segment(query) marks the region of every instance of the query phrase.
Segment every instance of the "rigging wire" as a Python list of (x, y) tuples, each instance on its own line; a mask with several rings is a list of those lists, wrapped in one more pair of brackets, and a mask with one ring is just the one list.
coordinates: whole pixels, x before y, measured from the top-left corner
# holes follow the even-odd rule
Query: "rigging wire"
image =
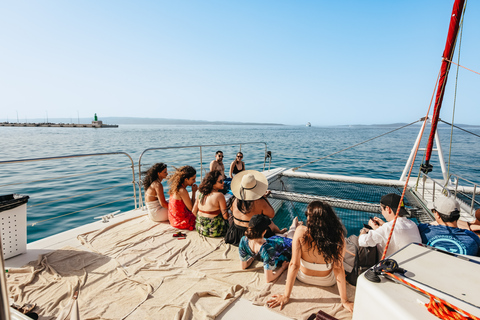
[(381, 137), (399, 130), (412, 125), (416, 123), (424, 120), (424, 118), (423, 118), (403, 126), (390, 131), (364, 141), (351, 146), (335, 152), (326, 156), (320, 158), (309, 162), (300, 166), (293, 168), (292, 171), (295, 171), (301, 168), (306, 166), (317, 162), (326, 158), (330, 157), (334, 155), (350, 149), (358, 146), (363, 144)]
[(480, 135), (457, 126), (453, 124), (440, 119), (439, 121), (440, 121), (446, 124), (456, 128), (465, 132), (471, 134), (475, 136), (480, 137)]

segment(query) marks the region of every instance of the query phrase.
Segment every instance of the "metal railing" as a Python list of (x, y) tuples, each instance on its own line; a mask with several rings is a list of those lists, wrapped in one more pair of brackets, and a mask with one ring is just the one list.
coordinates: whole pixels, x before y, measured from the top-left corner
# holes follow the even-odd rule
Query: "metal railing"
[(459, 182), (460, 180), (464, 181), (473, 186), (472, 193), (471, 191), (472, 196), (471, 197), (466, 193), (462, 192), (461, 195), (471, 200), (470, 207), (470, 213), (473, 217), (475, 209), (475, 204), (480, 205), (476, 200), (475, 202), (475, 196), (478, 191), (480, 191), (479, 185), (467, 179), (466, 179), (454, 174), (450, 174), (450, 178), (454, 177), (454, 186), (455, 184), (454, 193), (456, 197), (457, 197), (459, 186)]
[[(436, 197), (440, 192), (447, 197), (453, 195), (459, 201), (461, 208), (472, 216), (474, 215), (475, 205), (479, 206), (480, 204), (475, 198), (476, 194), (480, 192), (479, 185), (469, 180), (454, 174), (451, 174), (447, 180), (449, 182), (453, 180), (453, 184), (449, 183), (445, 187), (444, 181), (440, 182), (430, 177), (426, 173), (421, 173), (420, 179), (422, 183), (421, 187), (422, 191), (422, 197), (424, 201), (428, 201), (425, 195), (427, 189), (431, 196), (430, 202), (434, 202)], [(469, 186), (459, 184), (460, 181), (468, 182)], [(418, 191), (418, 181), (415, 189)], [(471, 202), (469, 205), (465, 199)]]
[(267, 150), (267, 143), (263, 142), (246, 142), (244, 143), (236, 143), (220, 144), (204, 145), (182, 146), (158, 147), (145, 149), (139, 157), (138, 164), (138, 177), (139, 199), (140, 207), (143, 207), (142, 179), (142, 159), (145, 153), (152, 151), (164, 150), (185, 149), (193, 148), (199, 150), (200, 174), (200, 179), (203, 179), (203, 149), (206, 148), (228, 146), (239, 146), (239, 151), (242, 152), (242, 146), (244, 145), (263, 144), (265, 148), (265, 151), (263, 163), (263, 170), (265, 170), (265, 166), (267, 158), (269, 158), (269, 153)]
[[(27, 159), (0, 161), (0, 166), (9, 164), (24, 163), (42, 161), (46, 161), (67, 159), (78, 158), (93, 157), (117, 155), (124, 155), (128, 157), (130, 164), (128, 167), (116, 168), (110, 168), (106, 170), (100, 170), (80, 173), (78, 174), (71, 174), (55, 177), (50, 177), (43, 179), (19, 182), (17, 181), (0, 185), (1, 187), (24, 184), (30, 184), (36, 182), (46, 182), (54, 180), (65, 179), (75, 177), (90, 175), (97, 175), (101, 173), (110, 172), (127, 168), (131, 168), (132, 172), (132, 180), (134, 205), (135, 209), (138, 208), (137, 197), (135, 183), (135, 172), (133, 159), (130, 155), (124, 152), (109, 152), (107, 153), (103, 153), (83, 154), (51, 157)], [(29, 206), (30, 207), (34, 207), (43, 205), (47, 205), (65, 200), (79, 197), (96, 193), (117, 187), (126, 185), (128, 184), (118, 184), (113, 187), (102, 188), (72, 195), (44, 202)], [(128, 199), (128, 198), (113, 201), (106, 203), (64, 214), (33, 223), (32, 226), (38, 223), (68, 215), (84, 211), (101, 206)]]
[[(447, 197), (451, 195), (451, 193), (449, 189), (444, 186), (443, 182), (440, 182), (432, 178), (426, 174), (422, 172), (421, 173), (421, 179), (418, 180), (417, 183), (416, 189), (418, 190), (418, 181), (422, 181), (422, 198), (424, 201), (428, 201), (426, 197), (425, 196), (425, 191), (430, 189), (431, 193), (431, 197), (432, 197), (430, 201), (435, 202), (436, 190), (438, 190), (443, 193)], [(427, 182), (431, 182), (431, 186), (427, 186)]]

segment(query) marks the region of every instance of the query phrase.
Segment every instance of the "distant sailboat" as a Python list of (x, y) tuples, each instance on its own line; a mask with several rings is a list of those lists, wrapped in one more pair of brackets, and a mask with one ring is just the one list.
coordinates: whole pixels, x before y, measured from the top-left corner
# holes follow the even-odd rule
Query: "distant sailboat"
[(309, 127), (311, 127), (311, 123), (309, 122), (307, 122), (306, 126)]

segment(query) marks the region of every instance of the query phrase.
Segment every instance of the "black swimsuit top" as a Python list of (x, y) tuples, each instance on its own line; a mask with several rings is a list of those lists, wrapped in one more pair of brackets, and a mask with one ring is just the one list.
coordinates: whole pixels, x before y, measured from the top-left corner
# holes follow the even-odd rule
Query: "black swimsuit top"
[(239, 221), (240, 222), (249, 223), (249, 219), (248, 221), (239, 219), (234, 216), (233, 216), (235, 220)]
[(242, 169), (240, 170), (238, 169), (236, 164), (235, 164), (232, 172), (234, 173), (232, 174), (236, 174), (240, 172), (245, 170), (244, 165), (242, 162)]

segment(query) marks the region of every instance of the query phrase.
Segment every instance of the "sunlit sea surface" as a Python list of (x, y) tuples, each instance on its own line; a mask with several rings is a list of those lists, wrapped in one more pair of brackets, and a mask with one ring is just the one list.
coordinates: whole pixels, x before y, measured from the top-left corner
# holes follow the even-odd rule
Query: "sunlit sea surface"
[[(183, 165), (193, 165), (197, 170), (197, 185), (200, 181), (200, 170), (204, 176), (216, 150), (223, 150), (225, 157), (226, 171), (239, 148), (238, 143), (244, 143), (241, 148), (247, 169), (264, 170), (265, 143), (272, 156), (265, 165), (265, 169), (282, 167), (293, 168), (326, 157), (322, 160), (303, 167), (302, 171), (378, 178), (399, 179), (420, 128), (418, 125), (408, 127), (331, 156), (327, 156), (393, 130), (398, 126), (309, 127), (299, 126), (175, 125), (121, 125), (117, 128), (42, 128), (0, 127), (0, 161), (99, 153), (122, 152), (118, 154), (9, 164), (0, 163), (0, 196), (15, 193), (30, 196), (27, 208), (28, 238), (29, 242), (94, 221), (94, 218), (119, 210), (123, 212), (134, 208), (134, 189), (138, 196), (138, 186), (131, 181), (138, 181), (138, 175), (132, 176), (132, 163), (138, 173), (140, 159), (142, 172), (156, 162), (166, 162), (170, 172)], [(450, 163), (450, 171), (476, 183), (480, 183), (480, 138), (457, 129), (453, 133), (453, 140), (450, 144), (450, 128), (443, 127), (439, 129), (446, 161)], [(435, 153), (432, 162), (434, 166), (433, 177), (439, 178), (442, 174)], [(424, 152), (420, 150), (412, 176), (416, 177)], [(150, 150), (155, 148), (229, 144), (222, 146), (199, 147)], [(470, 131), (480, 136), (480, 127), (468, 127)], [(428, 131), (422, 141), (422, 147), (426, 145)]]

